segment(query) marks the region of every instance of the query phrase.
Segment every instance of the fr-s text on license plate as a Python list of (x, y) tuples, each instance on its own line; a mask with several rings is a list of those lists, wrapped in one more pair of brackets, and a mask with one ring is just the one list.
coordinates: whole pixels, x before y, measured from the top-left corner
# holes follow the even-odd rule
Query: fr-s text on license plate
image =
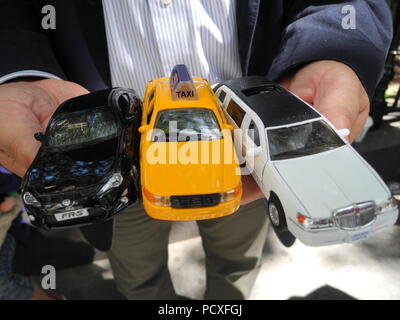
[(89, 216), (89, 212), (88, 209), (80, 209), (78, 210), (67, 212), (56, 214), (55, 215), (56, 220), (59, 222), (64, 221), (81, 218), (84, 217)]

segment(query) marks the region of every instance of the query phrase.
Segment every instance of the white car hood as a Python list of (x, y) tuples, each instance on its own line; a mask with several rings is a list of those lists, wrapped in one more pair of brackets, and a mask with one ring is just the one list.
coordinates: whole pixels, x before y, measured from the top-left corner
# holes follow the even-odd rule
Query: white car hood
[(390, 194), (387, 188), (379, 178), (374, 174), (373, 169), (362, 160), (351, 147), (345, 146), (338, 149), (320, 154), (281, 161), (274, 162), (274, 166), (278, 171), (280, 175), (308, 212), (303, 214), (308, 214), (313, 218), (321, 219), (331, 217), (333, 211), (351, 204), (367, 201), (376, 200), (384, 200), (388, 198)]

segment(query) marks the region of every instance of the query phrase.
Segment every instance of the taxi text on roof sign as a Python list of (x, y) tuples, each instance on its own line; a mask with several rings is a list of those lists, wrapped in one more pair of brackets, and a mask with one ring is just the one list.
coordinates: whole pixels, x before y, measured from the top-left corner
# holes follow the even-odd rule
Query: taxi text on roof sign
[(182, 64), (174, 67), (170, 79), (172, 98), (174, 101), (181, 100), (198, 100), (198, 95), (193, 81), (186, 66)]

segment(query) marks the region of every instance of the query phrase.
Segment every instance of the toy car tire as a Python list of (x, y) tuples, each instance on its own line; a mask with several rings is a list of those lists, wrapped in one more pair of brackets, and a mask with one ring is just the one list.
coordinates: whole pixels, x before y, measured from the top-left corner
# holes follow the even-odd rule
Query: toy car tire
[(268, 216), (275, 230), (279, 232), (285, 231), (289, 230), (287, 228), (287, 224), (285, 215), (284, 210), (281, 203), (279, 199), (276, 195), (273, 194), (272, 193), (268, 202)]

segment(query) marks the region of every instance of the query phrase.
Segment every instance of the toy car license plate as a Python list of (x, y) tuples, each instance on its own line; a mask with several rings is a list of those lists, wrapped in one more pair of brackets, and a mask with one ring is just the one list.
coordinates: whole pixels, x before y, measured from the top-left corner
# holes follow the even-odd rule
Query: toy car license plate
[(89, 216), (89, 212), (88, 209), (84, 208), (86, 209), (81, 209), (73, 211), (56, 214), (55, 215), (56, 220), (59, 222), (64, 221), (81, 218), (84, 217)]
[(352, 237), (352, 241), (356, 241), (361, 240), (367, 238), (367, 237), (369, 233), (368, 230), (367, 232), (363, 232), (358, 234), (353, 235)]

